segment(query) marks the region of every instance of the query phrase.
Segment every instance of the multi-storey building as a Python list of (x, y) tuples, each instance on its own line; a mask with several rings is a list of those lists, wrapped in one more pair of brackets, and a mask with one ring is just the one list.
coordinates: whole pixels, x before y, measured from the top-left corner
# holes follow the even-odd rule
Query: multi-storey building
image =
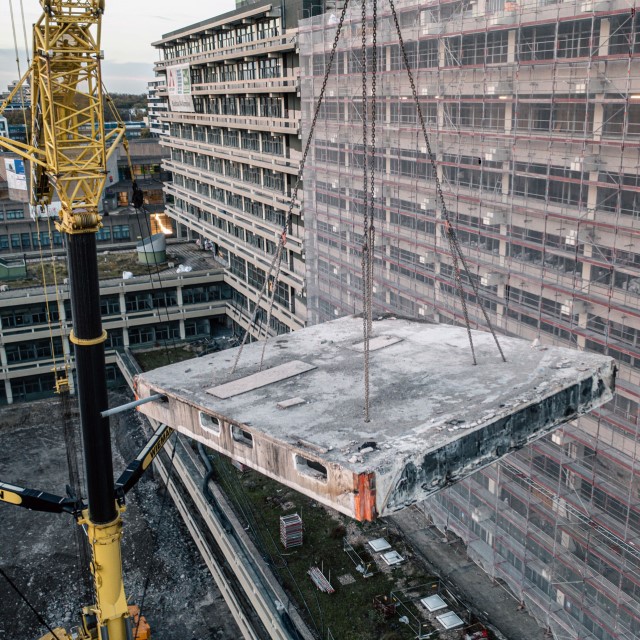
[[(607, 406), (446, 491), (423, 507), (437, 526), (457, 533), (467, 544), (468, 555), (509, 588), (557, 638), (616, 640), (640, 638), (640, 452), (639, 445), (640, 353), (640, 5), (634, 1), (491, 0), (398, 0), (396, 8), (446, 201), (471, 272), (462, 280), (473, 324), (483, 320), (468, 278), (479, 284), (482, 303), (499, 331), (533, 340), (608, 353), (620, 362), (617, 397)], [(444, 223), (389, 4), (379, 3), (374, 215), (376, 230), (374, 309), (462, 323), (451, 257), (443, 231)], [(321, 321), (362, 308), (360, 253), (363, 229), (362, 34), (359, 5), (349, 11), (317, 127), (310, 165), (305, 177), (309, 310), (312, 321)], [(300, 23), (303, 129), (307, 131), (336, 29), (336, 18), (323, 15)], [(369, 61), (373, 60), (371, 22), (364, 37)]]
[[(231, 302), (231, 289), (224, 281), (224, 273), (217, 263), (203, 252), (194, 252), (190, 245), (171, 245), (173, 258), (193, 267), (191, 272), (177, 273), (175, 268), (166, 268), (157, 273), (146, 273), (127, 280), (119, 279), (102, 280), (100, 284), (103, 326), (108, 334), (106, 345), (108, 380), (116, 382), (119, 376), (116, 361), (116, 348), (147, 349), (226, 334), (227, 316)], [(0, 292), (0, 405), (54, 394), (55, 383), (53, 369), (62, 370), (67, 363), (73, 373), (72, 350), (68, 338), (71, 322), (71, 308), (68, 284), (60, 282), (57, 291), (51, 286), (22, 287)]]
[[(96, 237), (99, 249), (121, 248), (129, 246), (152, 233), (163, 232), (169, 236), (175, 233), (173, 222), (165, 213), (163, 182), (170, 180), (171, 175), (160, 167), (164, 151), (156, 140), (136, 139), (129, 141), (129, 157), (120, 146), (110, 160), (107, 181), (102, 201), (103, 225)], [(57, 207), (51, 207), (48, 213), (29, 207), (26, 180), (23, 190), (11, 189), (7, 180), (7, 173), (4, 163), (10, 156), (3, 153), (0, 157), (0, 230), (0, 256), (16, 254), (20, 256), (35, 257), (42, 251), (46, 254), (63, 251), (63, 236), (56, 230), (52, 221), (57, 215)], [(137, 213), (130, 204), (132, 192), (132, 177), (144, 193), (144, 212)]]
[[(301, 157), (297, 21), (305, 2), (275, 4), (263, 2), (249, 3), (228, 13), (169, 33), (155, 43), (163, 58), (154, 66), (161, 83), (156, 87), (157, 97), (168, 100), (168, 109), (159, 119), (169, 127), (169, 134), (160, 138), (171, 156), (163, 165), (173, 173), (173, 183), (164, 189), (173, 202), (166, 211), (176, 221), (213, 250), (222, 265), (226, 266), (237, 304), (232, 319), (242, 329), (248, 328), (282, 233)], [(275, 293), (270, 333), (282, 333), (304, 326), (306, 315), (302, 217), (299, 203), (295, 204), (287, 234), (282, 267)], [(262, 324), (250, 325), (253, 335), (264, 335), (268, 303), (265, 299), (256, 315)], [(265, 287), (268, 297), (273, 291), (273, 276)]]
[(159, 96), (158, 91), (159, 87), (164, 87), (165, 82), (162, 80), (154, 80), (147, 83), (147, 123), (152, 136), (159, 137), (164, 134), (168, 134), (169, 130), (168, 122), (160, 119), (165, 114), (168, 108), (168, 100)]

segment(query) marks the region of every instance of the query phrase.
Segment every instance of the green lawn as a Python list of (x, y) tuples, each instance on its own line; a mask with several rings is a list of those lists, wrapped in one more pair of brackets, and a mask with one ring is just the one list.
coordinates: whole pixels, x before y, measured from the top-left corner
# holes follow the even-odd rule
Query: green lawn
[[(43, 285), (52, 286), (56, 284), (61, 285), (68, 276), (66, 260), (62, 259), (52, 260), (51, 256), (45, 254), (42, 262), (28, 262), (26, 266), (27, 272), (26, 278), (7, 282), (11, 289)], [(156, 273), (156, 267), (138, 263), (136, 251), (113, 253), (98, 253), (98, 261), (99, 279), (121, 278), (124, 271), (129, 271), (135, 276), (148, 275), (150, 267), (152, 273)]]
[[(343, 538), (346, 532), (350, 541), (360, 537), (360, 543), (354, 547), (362, 557), (369, 554), (361, 545), (365, 535), (367, 539), (383, 536), (406, 558), (410, 554), (401, 538), (380, 524), (356, 523), (300, 494), (253, 471), (238, 472), (226, 458), (213, 454), (218, 480), (242, 520), (246, 523), (264, 557), (268, 559), (286, 590), (312, 628), (319, 630), (322, 638), (326, 638), (328, 628), (336, 640), (403, 640), (415, 637), (408, 626), (399, 622), (397, 617), (387, 621), (372, 606), (374, 595), (388, 595), (395, 589), (425, 584), (432, 578), (414, 557), (391, 571), (375, 573), (372, 577), (364, 579), (343, 549)], [(302, 547), (285, 550), (279, 539), (280, 516), (296, 512), (302, 517), (304, 528), (304, 543)], [(320, 567), (335, 589), (335, 594), (326, 594), (316, 588), (307, 574), (308, 569), (314, 565)], [(356, 582), (342, 586), (337, 578), (350, 573)]]
[(144, 371), (149, 371), (168, 364), (179, 362), (196, 357), (196, 355), (192, 349), (181, 346), (169, 346), (166, 348), (158, 348), (147, 351), (135, 351), (134, 354), (136, 360)]

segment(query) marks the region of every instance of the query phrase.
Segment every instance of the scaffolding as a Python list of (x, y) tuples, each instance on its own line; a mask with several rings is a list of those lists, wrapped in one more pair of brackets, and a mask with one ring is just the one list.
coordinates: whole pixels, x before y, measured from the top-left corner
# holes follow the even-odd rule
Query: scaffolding
[[(436, 497), (422, 507), (433, 521), (459, 535), (467, 544), (469, 556), (510, 589), (559, 640), (624, 640), (640, 637), (640, 497), (638, 435), (640, 392), (640, 61), (640, 4), (629, 0), (585, 1), (401, 0), (395, 4), (449, 211), (471, 271), (463, 283), (472, 321), (482, 327), (481, 304), (502, 333), (613, 355), (620, 363), (617, 397), (606, 407)], [(389, 6), (381, 1), (378, 8), (376, 190), (373, 212), (376, 228), (374, 311), (463, 323), (443, 220)], [(361, 5), (348, 10), (305, 174), (305, 231), (308, 305), (311, 321), (319, 322), (362, 310), (361, 253), (363, 226), (362, 53)], [(302, 130), (307, 132), (335, 33), (336, 17), (330, 13), (303, 21), (300, 26)], [(367, 60), (372, 61), (371, 10), (369, 6)], [(478, 284), (482, 298), (477, 301), (468, 278)]]

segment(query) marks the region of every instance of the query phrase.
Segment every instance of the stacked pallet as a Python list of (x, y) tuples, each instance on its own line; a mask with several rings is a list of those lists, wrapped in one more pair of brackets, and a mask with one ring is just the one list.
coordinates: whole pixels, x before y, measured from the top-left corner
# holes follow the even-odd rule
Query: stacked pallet
[(303, 525), (301, 517), (297, 513), (280, 517), (280, 535), (281, 541), (285, 549), (289, 549), (303, 545)]
[(320, 568), (314, 566), (310, 568), (307, 572), (313, 582), (318, 589), (326, 593), (334, 593), (335, 590), (330, 583), (328, 579), (324, 575)]

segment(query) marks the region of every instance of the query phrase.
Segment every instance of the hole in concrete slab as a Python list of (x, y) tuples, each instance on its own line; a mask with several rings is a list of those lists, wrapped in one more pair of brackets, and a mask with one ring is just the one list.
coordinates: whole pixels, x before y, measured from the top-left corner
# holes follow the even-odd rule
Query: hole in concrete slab
[(294, 457), (296, 468), (299, 474), (304, 475), (323, 482), (327, 482), (327, 470), (325, 466), (316, 461), (308, 459), (303, 456), (296, 454)]
[(220, 423), (218, 419), (205, 413), (201, 411), (199, 413), (199, 418), (200, 426), (206, 431), (216, 436), (220, 436)]
[(238, 426), (232, 425), (231, 430), (233, 439), (236, 441), (249, 447), (253, 447), (253, 437), (251, 433), (242, 429)]

